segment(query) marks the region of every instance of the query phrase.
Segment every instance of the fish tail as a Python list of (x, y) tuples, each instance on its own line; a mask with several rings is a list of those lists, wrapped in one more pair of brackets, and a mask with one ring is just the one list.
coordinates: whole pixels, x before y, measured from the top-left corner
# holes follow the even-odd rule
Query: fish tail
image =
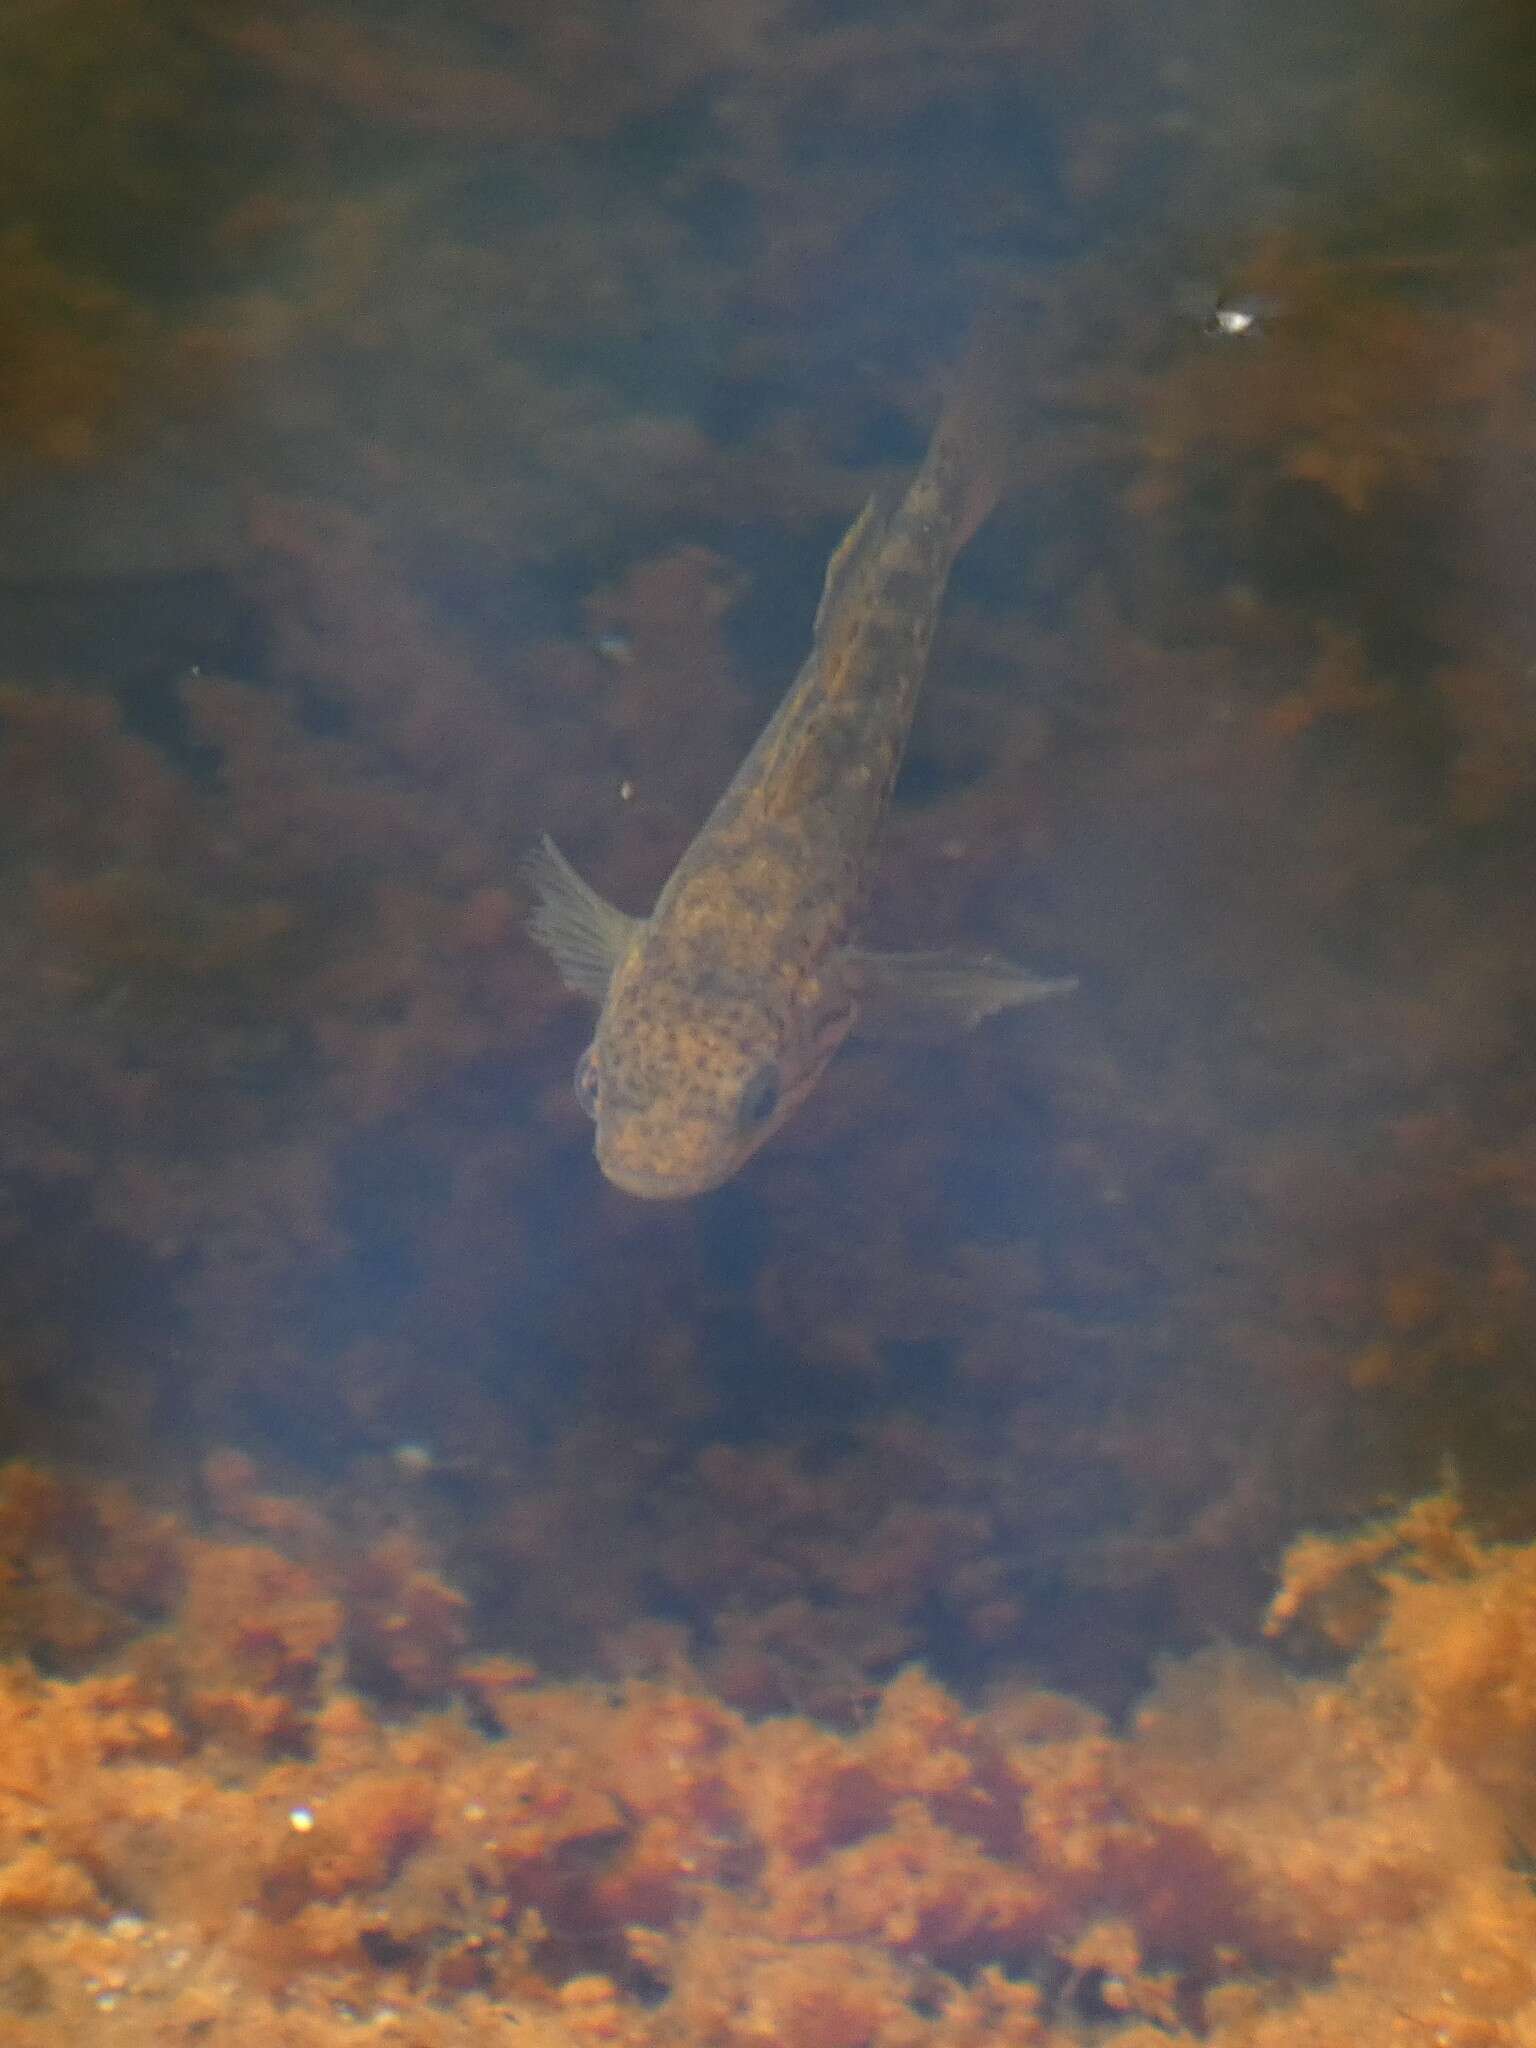
[(956, 550), (964, 546), (993, 510), (1009, 482), (1025, 430), (1028, 348), (1035, 326), (1035, 308), (1015, 294), (998, 288), (984, 303), (972, 324), (968, 340), (951, 376), (949, 389), (919, 479), (931, 485), (942, 503), (952, 506)]

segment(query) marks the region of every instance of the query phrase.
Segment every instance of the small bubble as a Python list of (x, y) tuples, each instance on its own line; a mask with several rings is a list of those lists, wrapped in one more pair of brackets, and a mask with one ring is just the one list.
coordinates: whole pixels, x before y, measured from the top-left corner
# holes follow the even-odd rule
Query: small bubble
[(1205, 334), (1226, 339), (1253, 339), (1263, 335), (1267, 322), (1279, 311), (1275, 301), (1259, 294), (1220, 294), (1208, 310), (1202, 324)]

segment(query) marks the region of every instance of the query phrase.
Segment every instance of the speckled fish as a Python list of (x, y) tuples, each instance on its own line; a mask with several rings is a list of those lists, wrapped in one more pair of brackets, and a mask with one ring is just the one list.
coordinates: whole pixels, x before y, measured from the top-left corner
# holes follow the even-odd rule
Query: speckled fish
[(600, 1003), (596, 1034), (577, 1067), (576, 1095), (596, 1125), (596, 1157), (607, 1179), (635, 1196), (676, 1199), (705, 1192), (728, 1180), (805, 1099), (849, 1030), (920, 1039), (971, 1026), (994, 1012), (1070, 991), (1072, 980), (1039, 978), (1001, 958), (959, 952), (871, 953), (851, 943), (869, 883), (874, 845), (906, 743), (950, 566), (1000, 495), (1016, 400), (1007, 377), (1009, 318), (983, 317), (922, 465), (904, 492), (872, 497), (830, 562), (807, 662), (645, 919), (620, 912), (589, 887), (546, 836), (528, 863), (538, 900), (529, 929), (553, 956), (567, 985)]

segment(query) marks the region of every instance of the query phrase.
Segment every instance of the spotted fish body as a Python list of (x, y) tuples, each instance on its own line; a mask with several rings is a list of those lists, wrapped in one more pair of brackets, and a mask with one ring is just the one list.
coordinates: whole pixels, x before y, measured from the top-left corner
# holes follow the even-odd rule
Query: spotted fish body
[(851, 1028), (923, 1036), (1071, 988), (1071, 981), (1043, 981), (1001, 959), (949, 954), (872, 955), (850, 944), (867, 893), (877, 833), (901, 762), (951, 564), (998, 497), (1006, 441), (993, 414), (1003, 350), (995, 321), (979, 332), (922, 466), (903, 494), (872, 498), (831, 560), (807, 662), (644, 920), (625, 916), (592, 892), (546, 838), (529, 863), (538, 899), (531, 930), (553, 954), (566, 981), (601, 1003), (595, 1036), (577, 1071), (577, 1094), (595, 1121), (597, 1160), (611, 1182), (640, 1197), (687, 1197), (726, 1181), (802, 1102)]

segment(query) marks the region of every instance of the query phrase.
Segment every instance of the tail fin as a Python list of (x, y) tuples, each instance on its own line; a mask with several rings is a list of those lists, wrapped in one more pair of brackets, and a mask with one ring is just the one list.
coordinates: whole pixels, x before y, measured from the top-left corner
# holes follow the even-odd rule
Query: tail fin
[(1023, 436), (1028, 385), (1028, 343), (1034, 327), (1035, 309), (1015, 292), (998, 288), (989, 296), (974, 319), (965, 348), (951, 376), (950, 387), (920, 475), (942, 498), (958, 502), (956, 548), (963, 547), (991, 512), (1006, 488)]

